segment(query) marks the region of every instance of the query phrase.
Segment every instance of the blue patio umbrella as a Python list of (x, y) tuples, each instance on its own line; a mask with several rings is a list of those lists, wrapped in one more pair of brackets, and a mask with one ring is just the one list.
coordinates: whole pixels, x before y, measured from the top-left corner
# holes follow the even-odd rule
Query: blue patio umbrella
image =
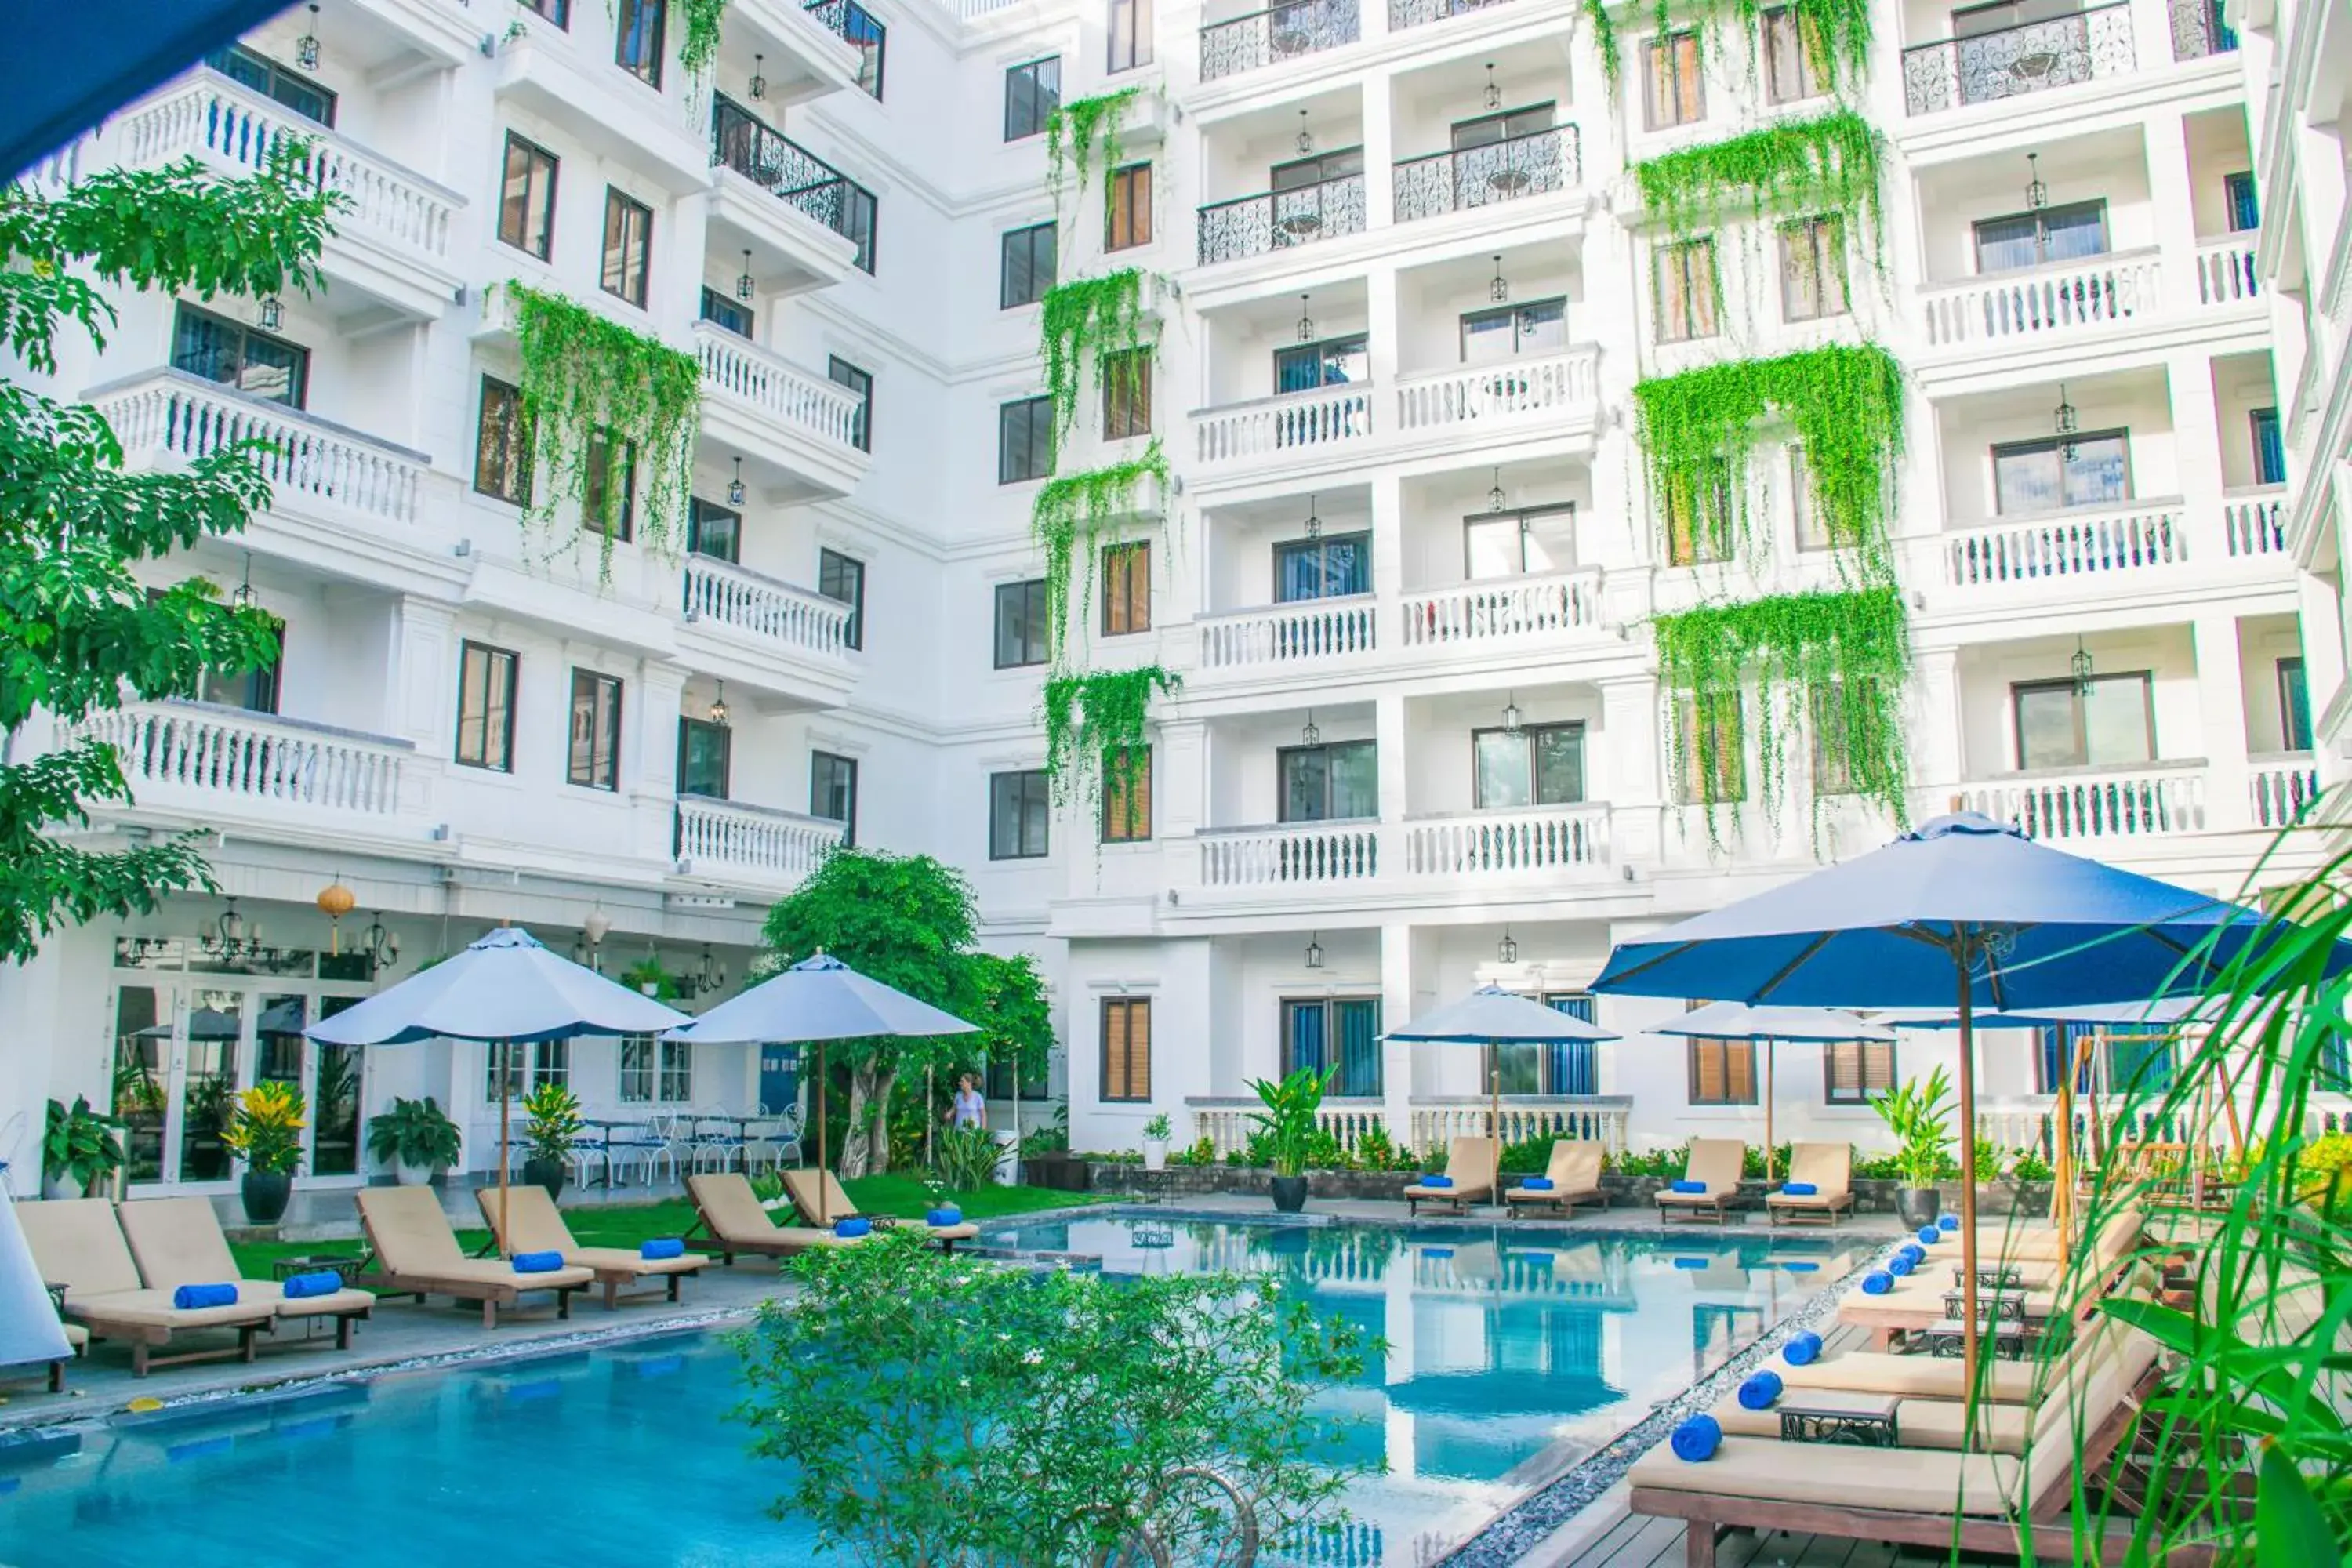
[[(1524, 995), (1490, 984), (1472, 992), (1469, 995), (1386, 1033), (1385, 1038), (1421, 1043), (1476, 1044), (1491, 1047), (1509, 1044), (1542, 1044), (1572, 1041), (1595, 1042), (1615, 1040), (1622, 1037)], [(1499, 1069), (1490, 1070), (1489, 1138), (1499, 1142)]]
[(1801, 1043), (1885, 1042), (1895, 1039), (1895, 1031), (1841, 1009), (1751, 1005), (1735, 1002), (1712, 1002), (1666, 1024), (1654, 1026), (1648, 1032), (1685, 1037), (1736, 1039), (1760, 1043), (1764, 1048), (1765, 1174), (1768, 1183), (1774, 1175), (1772, 1046), (1777, 1039)]

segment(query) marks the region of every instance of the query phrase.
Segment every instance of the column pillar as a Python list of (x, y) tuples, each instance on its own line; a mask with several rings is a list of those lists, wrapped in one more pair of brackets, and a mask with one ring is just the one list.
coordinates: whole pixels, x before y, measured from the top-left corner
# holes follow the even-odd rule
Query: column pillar
[[(2346, 677), (2345, 622), (2338, 584), (2329, 577), (2305, 571), (2297, 574), (2301, 635), (2308, 700), (2315, 731), (2319, 718), (2338, 694)], [(2341, 769), (2332, 762), (2333, 751), (2315, 733), (2315, 755), (2324, 784), (2341, 777)]]
[(1949, 647), (1915, 649), (1911, 762), (1914, 790), (1926, 792), (1929, 798), (1918, 805), (1916, 815), (1935, 816), (1949, 809), (1949, 796), (1969, 774), (1970, 760), (1966, 756), (1957, 649)]
[[(2156, 241), (2162, 252), (2164, 299), (2176, 310), (2193, 309), (2197, 299), (2193, 263), (2196, 239), (2184, 121), (2179, 112), (2166, 110), (2143, 123), (2150, 198), (2157, 218)], [(2161, 29), (2136, 40), (2142, 64), (2168, 58), (2171, 51), (2168, 14), (2164, 4), (2144, 5), (2134, 19), (2137, 30), (2153, 11)]]
[[(1381, 982), (1383, 1029), (1397, 1027), (1412, 1018), (1417, 1005), (1412, 927), (1403, 922), (1381, 926)], [(1411, 1043), (1383, 1039), (1382, 1048), (1384, 1117), (1393, 1142), (1419, 1149), (1411, 1122), (1414, 1047)]]
[(1403, 507), (1401, 479), (1392, 472), (1378, 474), (1369, 482), (1372, 541), (1371, 587), (1383, 602), (1382, 623), (1391, 629), (1396, 625), (1394, 617), (1385, 613), (1386, 605), (1395, 601), (1404, 589)]
[(1157, 734), (1157, 835), (1163, 840), (1162, 879), (1172, 899), (1180, 900), (1183, 893), (1199, 886), (1199, 852), (1192, 837), (1208, 825), (1208, 730), (1204, 721), (1189, 720), (1160, 722)]
[(674, 843), (673, 822), (676, 806), (677, 735), (688, 671), (682, 666), (647, 660), (639, 666), (635, 717), (631, 716), (625, 698), (623, 780), (635, 779), (633, 817), (639, 856), (658, 859), (668, 858)]
[(2251, 824), (2248, 743), (2238, 626), (2234, 616), (2200, 616), (2192, 626), (2199, 691), (2200, 734), (2193, 739), (2207, 760), (2205, 824), (2213, 830), (2241, 829)]
[(2193, 543), (2191, 553), (2210, 560), (2227, 557), (2221, 525), (2222, 473), (2219, 416), (2210, 360), (2200, 353), (2174, 356), (2166, 364), (2169, 400), (2172, 412), (2179, 493), (2186, 499), (2185, 526)]
[(446, 759), (454, 748), (454, 704), (457, 680), (458, 638), (454, 610), (447, 605), (404, 595), (398, 604), (383, 674), (386, 684), (383, 707), (387, 732), (415, 742), (421, 755)]
[[(1392, 79), (1386, 72), (1375, 72), (1363, 79), (1360, 100), (1367, 227), (1381, 226), (1394, 223), (1393, 188), (1394, 155)], [(1362, 11), (1362, 32), (1367, 38), (1387, 33), (1386, 0), (1358, 0)]]
[(1647, 673), (1601, 680), (1602, 717), (1601, 742), (1587, 751), (1592, 798), (1611, 804), (1610, 841), (1612, 859), (1622, 868), (1655, 862), (1659, 855), (1661, 788), (1659, 771), (1662, 737), (1659, 682)]
[(1408, 721), (1404, 697), (1401, 693), (1383, 691), (1375, 698), (1376, 759), (1381, 821), (1385, 825), (1399, 823), (1406, 814), (1408, 800), (1406, 757)]

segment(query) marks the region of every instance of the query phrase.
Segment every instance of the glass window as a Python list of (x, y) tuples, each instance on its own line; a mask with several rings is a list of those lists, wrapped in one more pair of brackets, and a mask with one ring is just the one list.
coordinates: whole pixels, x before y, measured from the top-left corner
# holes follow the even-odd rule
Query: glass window
[(179, 304), (176, 312), (172, 363), (174, 369), (234, 388), (247, 395), (299, 409), (307, 405), (308, 350), (186, 304)]
[(1150, 548), (1148, 541), (1107, 546), (1102, 550), (1103, 605), (1102, 629), (1105, 636), (1119, 636), (1148, 632), (1151, 627), (1151, 589)]
[(1010, 309), (1037, 302), (1055, 284), (1057, 262), (1057, 223), (1048, 222), (1006, 232), (1001, 241), (1000, 309)]
[(1583, 763), (1584, 726), (1581, 722), (1526, 726), (1516, 731), (1496, 728), (1473, 731), (1475, 805), (1481, 809), (1503, 809), (1530, 805), (1575, 804), (1583, 801)]
[(1151, 165), (1146, 161), (1112, 171), (1107, 179), (1105, 250), (1116, 251), (1150, 244), (1152, 237), (1152, 190)]
[(851, 649), (862, 649), (863, 605), (866, 582), (866, 565), (862, 562), (829, 549), (820, 549), (818, 594), (851, 606), (845, 632), (845, 643)]
[(658, 1040), (647, 1036), (633, 1036), (621, 1038), (619, 1051), (618, 1099), (625, 1103), (690, 1105), (693, 1100), (693, 1042), (679, 1040)]
[(2282, 432), (2277, 408), (2273, 406), (2252, 410), (2249, 416), (2256, 483), (2265, 485), (2284, 484), (2286, 477)]
[(1574, 565), (1576, 508), (1572, 503), (1477, 513), (1464, 518), (1465, 576), (1472, 580), (1488, 580), (1563, 570)]
[(1275, 351), (1276, 393), (1308, 390), (1321, 386), (1360, 383), (1369, 379), (1368, 334), (1359, 333)]
[(1060, 100), (1060, 65), (1058, 57), (1051, 57), (1008, 68), (1005, 74), (1003, 140), (1009, 142), (1041, 134)]
[(331, 128), (335, 122), (337, 95), (322, 85), (243, 46), (234, 45), (205, 57), (205, 63), (225, 75), (318, 124)]
[(1703, 120), (1705, 110), (1701, 77), (1699, 39), (1695, 32), (1673, 33), (1647, 42), (1647, 126), (1654, 131)]
[(1108, 39), (1107, 70), (1116, 72), (1144, 67), (1153, 61), (1153, 0), (1109, 0), (1108, 32)]
[(1676, 791), (1680, 805), (1710, 806), (1745, 799), (1744, 721), (1740, 700), (1737, 694), (1703, 700), (1683, 699), (1676, 705), (1677, 746)]
[(1102, 432), (1105, 440), (1126, 439), (1150, 434), (1152, 420), (1151, 407), (1153, 350), (1148, 346), (1102, 355), (1098, 363), (1103, 404)]
[(658, 90), (661, 84), (667, 0), (617, 0), (615, 61), (621, 68)]
[(1283, 1001), (1282, 1072), (1286, 1075), (1304, 1068), (1329, 1074), (1328, 1096), (1349, 1098), (1379, 1098), (1383, 1094), (1380, 999), (1365, 997)]
[(272, 650), (266, 663), (247, 670), (232, 674), (207, 668), (200, 680), (199, 694), (201, 700), (256, 712), (276, 714), (278, 710), (285, 623), (273, 618)]
[(569, 0), (516, 0), (516, 4), (554, 23), (557, 26), (568, 29), (569, 15)]
[(2108, 249), (2104, 199), (2045, 207), (2038, 213), (2030, 212), (1979, 220), (1973, 225), (1978, 273), (1990, 274), (2038, 266), (2047, 262), (2104, 255)]
[(659, 1049), (659, 1091), (662, 1101), (676, 1104), (691, 1104), (694, 1100), (692, 1041), (663, 1039), (657, 1042)]
[(725, 725), (683, 717), (680, 721), (677, 789), (680, 794), (716, 799), (729, 799), (731, 771), (731, 729)]
[(2313, 733), (2305, 659), (2300, 656), (2281, 658), (2275, 662), (2281, 716), (2281, 750), (2292, 752), (2307, 752), (2313, 749)]
[(1103, 757), (1101, 840), (1106, 843), (1149, 841), (1152, 835), (1152, 747), (1145, 746), (1112, 750)]
[(1765, 9), (1760, 18), (1768, 101), (1777, 104), (1792, 102), (1822, 96), (1829, 90), (1820, 70), (1822, 53), (1818, 29), (1806, 22), (1791, 5)]
[(1853, 752), (1847, 738), (1856, 720), (1875, 710), (1878, 689), (1866, 677), (1854, 682), (1853, 701), (1848, 701), (1846, 683), (1837, 682), (1812, 689), (1810, 698), (1809, 717), (1812, 786), (1818, 795), (1854, 794), (1860, 785), (1853, 765)]
[(1149, 997), (1107, 997), (1102, 1000), (1100, 1052), (1100, 1099), (1107, 1102), (1150, 1100), (1150, 1002)]
[(1050, 776), (1040, 769), (991, 774), (990, 783), (990, 858), (996, 859), (1043, 858), (1049, 854)]
[(577, 668), (572, 671), (569, 736), (567, 781), (574, 785), (609, 791), (617, 790), (617, 760), (620, 744), (622, 687), (620, 679)]
[(2228, 220), (2231, 232), (2246, 232), (2258, 228), (2260, 224), (2259, 205), (2254, 175), (2251, 171), (2226, 174), (2224, 182)]
[(828, 374), (832, 381), (851, 390), (858, 396), (859, 404), (852, 424), (852, 443), (862, 451), (871, 452), (874, 378), (871, 374), (836, 356), (829, 356)]
[(1370, 535), (1368, 531), (1278, 542), (1273, 547), (1276, 602), (1287, 603), (1370, 593)]
[(499, 241), (545, 260), (551, 258), (559, 164), (556, 155), (509, 132), (506, 137), (504, 169), (498, 231)]
[(1825, 550), (1834, 546), (1811, 491), (1809, 470), (1801, 445), (1790, 444), (1787, 449), (1790, 503), (1794, 520), (1797, 543), (1800, 550)]
[(569, 1040), (554, 1040), (537, 1042), (491, 1044), (485, 1048), (485, 1098), (497, 1100), (502, 1091), (517, 1099), (542, 1086), (567, 1087), (570, 1080)]
[(1565, 299), (1551, 299), (1465, 314), (1460, 319), (1461, 359), (1465, 364), (1475, 364), (1520, 356), (1534, 356), (1559, 353), (1566, 344)]
[(699, 317), (747, 340), (754, 338), (755, 313), (751, 306), (706, 285), (700, 291)]
[(2123, 501), (2130, 497), (2127, 432), (2119, 430), (2076, 435), (2063, 441), (2055, 438), (1999, 445), (1992, 447), (1998, 511), (2003, 515), (2027, 514)]
[(1038, 579), (999, 584), (994, 592), (994, 665), (999, 669), (1045, 665), (1050, 656), (1049, 601), (1045, 579)]
[(523, 418), (518, 388), (484, 375), (480, 384), (475, 490), (523, 507), (530, 502), (532, 458), (529, 427)]
[(124, 984), (117, 987), (114, 1056), (112, 1065), (112, 1113), (124, 1121), (125, 1175), (131, 1184), (162, 1181), (170, 1078), (170, 1024), (166, 1016), (165, 994), (152, 986)]
[(887, 29), (854, 0), (845, 0), (841, 36), (857, 50), (860, 58), (856, 79), (857, 85), (877, 101), (884, 96), (884, 65)]
[[(313, 1175), (353, 1175), (360, 1172), (363, 1071), (363, 1047), (318, 1042), (312, 1046), (312, 1077), (311, 1089), (312, 1152), (309, 1169)], [(333, 1016), (362, 998), (327, 996), (318, 999), (320, 1019)]]
[(1658, 498), (1667, 540), (1670, 563), (1679, 567), (1722, 561), (1726, 556), (1730, 512), (1730, 489), (1727, 467), (1717, 466), (1703, 506), (1696, 479), (1671, 476)]
[(655, 1061), (655, 1043), (651, 1036), (623, 1037), (620, 1042), (618, 1057), (618, 1099), (624, 1103), (650, 1103), (654, 1100), (656, 1082)]
[(1450, 133), (1451, 149), (1457, 152), (1492, 145), (1510, 139), (1537, 134), (1553, 128), (1556, 104), (1549, 102), (1492, 113), (1452, 123)]
[[(1545, 1047), (1543, 1058), (1543, 1093), (1566, 1096), (1591, 1096), (1600, 1094), (1597, 1042), (1586, 1040), (1551, 1042)], [(1588, 1023), (1598, 1023), (1596, 1000), (1590, 993), (1548, 994), (1539, 999), (1547, 1005)]]
[(742, 525), (740, 513), (697, 496), (689, 500), (688, 548), (691, 552), (732, 563), (740, 563)]
[(1783, 319), (1792, 322), (1844, 315), (1849, 310), (1844, 225), (1842, 217), (1832, 216), (1808, 218), (1782, 226), (1780, 231)]
[(2147, 671), (2094, 677), (2081, 683), (2072, 679), (2013, 685), (2019, 768), (2025, 771), (2072, 767), (2134, 765), (2154, 761), (2152, 679)]
[(455, 758), (461, 764), (504, 772), (513, 771), (513, 705), (519, 664), (517, 654), (467, 640), (461, 645), (461, 670)]
[(1270, 166), (1269, 189), (1276, 193), (1305, 190), (1326, 183), (1362, 174), (1364, 164), (1363, 149), (1360, 146), (1329, 151), (1282, 162)]
[(617, 542), (633, 539), (634, 507), (637, 473), (635, 447), (625, 445), (616, 450), (612, 442), (601, 433), (591, 437), (583, 457), (583, 528), (589, 532), (610, 533)]
[(1754, 1045), (1751, 1041), (1695, 1037), (1687, 1041), (1688, 1102), (1695, 1106), (1753, 1105), (1759, 1103)]
[(1896, 1081), (1894, 1042), (1853, 1041), (1827, 1043), (1823, 1048), (1826, 1103), (1857, 1105), (1867, 1103), (1873, 1097), (1889, 1091)]
[(840, 182), (840, 208), (836, 226), (839, 233), (852, 239), (857, 247), (853, 265), (871, 275), (877, 270), (877, 234), (878, 224), (878, 202), (871, 192), (845, 179)]
[(1049, 478), (1054, 467), (1053, 414), (1050, 397), (1037, 397), (1000, 405), (1000, 447), (999, 484), (1009, 484)]
[(1664, 342), (1712, 337), (1717, 333), (1718, 295), (1715, 245), (1710, 237), (1657, 247), (1654, 252), (1654, 287), (1658, 342)]
[(603, 289), (642, 308), (646, 302), (652, 223), (652, 209), (608, 186), (601, 281)]
[(1379, 816), (1376, 743), (1364, 741), (1286, 748), (1278, 752), (1280, 822), (1360, 820), (1374, 818)]
[(855, 845), (858, 772), (858, 763), (854, 759), (822, 752), (811, 752), (811, 816), (843, 824), (845, 844)]

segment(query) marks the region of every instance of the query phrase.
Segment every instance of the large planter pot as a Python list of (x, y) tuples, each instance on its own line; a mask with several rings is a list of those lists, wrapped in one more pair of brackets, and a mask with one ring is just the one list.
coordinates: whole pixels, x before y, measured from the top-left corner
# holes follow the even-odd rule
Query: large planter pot
[(85, 1195), (85, 1185), (81, 1181), (69, 1177), (45, 1177), (42, 1184), (42, 1196), (50, 1201), (79, 1199)]
[(1308, 1193), (1308, 1178), (1304, 1175), (1289, 1176), (1275, 1175), (1268, 1180), (1276, 1210), (1286, 1213), (1297, 1213), (1303, 1209)]
[(396, 1184), (403, 1186), (415, 1186), (430, 1184), (435, 1173), (434, 1167), (428, 1164), (413, 1164), (396, 1158), (392, 1166)]
[(241, 1199), (247, 1220), (252, 1225), (265, 1226), (276, 1225), (283, 1215), (290, 1199), (292, 1177), (289, 1173), (247, 1171), (241, 1180)]
[(1907, 1228), (1916, 1229), (1936, 1224), (1941, 1211), (1940, 1194), (1933, 1187), (1914, 1188), (1904, 1187), (1896, 1189), (1895, 1203), (1897, 1215)]
[(523, 1178), (526, 1183), (542, 1187), (551, 1199), (559, 1196), (566, 1179), (564, 1163), (559, 1160), (534, 1156), (526, 1160), (523, 1166)]
[(1164, 1140), (1145, 1139), (1142, 1149), (1144, 1168), (1151, 1173), (1164, 1170), (1168, 1153), (1168, 1142)]

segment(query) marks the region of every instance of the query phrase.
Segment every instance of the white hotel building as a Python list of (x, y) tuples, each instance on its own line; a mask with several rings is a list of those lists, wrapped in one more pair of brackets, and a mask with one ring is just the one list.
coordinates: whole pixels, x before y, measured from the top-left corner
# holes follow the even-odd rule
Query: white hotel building
[[(50, 389), (99, 405), (142, 469), (254, 435), (283, 448), (275, 508), (237, 542), (176, 563), (248, 591), (286, 626), (277, 671), (109, 718), (138, 802), (100, 814), (94, 844), (203, 826), (223, 892), (63, 935), (0, 982), (0, 1124), (77, 1094), (137, 1105), (136, 1184), (227, 1192), (214, 1114), (223, 1088), (297, 1078), (318, 1103), (311, 1184), (364, 1180), (354, 1128), (395, 1095), (436, 1094), (467, 1128), (474, 1169), (494, 1159), (495, 1096), (480, 1047), (436, 1044), (346, 1058), (302, 1040), (300, 1025), (506, 919), (603, 963), (740, 978), (764, 911), (834, 841), (935, 854), (968, 870), (993, 946), (1038, 952), (1055, 989), (1073, 1144), (1132, 1148), (1150, 1114), (1226, 1142), (1249, 1081), (1306, 1058), (1342, 1065), (1334, 1122), (1425, 1147), (1484, 1102), (1477, 1051), (1378, 1044), (1379, 1027), (1487, 981), (1572, 999), (1616, 942), (1884, 841), (1891, 821), (1848, 797), (1812, 802), (1804, 740), (1778, 819), (1752, 801), (1717, 847), (1672, 766), (1652, 615), (1835, 581), (1771, 435), (1752, 459), (1774, 536), (1753, 561), (1678, 564), (1665, 545), (1633, 430), (1634, 384), (1715, 362), (1869, 340), (1906, 373), (1891, 551), (1910, 616), (1909, 815), (1979, 808), (2060, 846), (2231, 893), (2327, 777), (2347, 724), (2337, 531), (2349, 521), (2344, 149), (2330, 130), (2352, 45), (2339, 8), (2281, 3), (2233, 38), (2206, 0), (1883, 6), (1852, 105), (1885, 137), (1884, 261), (1854, 233), (1810, 282), (1789, 272), (1779, 212), (1719, 231), (1720, 308), (1665, 300), (1633, 163), (1832, 106), (1780, 32), (1744, 41), (1733, 5), (1676, 6), (1707, 31), (1694, 63), (1639, 5), (1616, 8), (1617, 89), (1578, 0), (730, 0), (711, 80), (683, 68), (679, 1), (320, 0), (122, 110), (38, 174), (194, 157), (233, 169), (280, 134), (314, 137), (350, 205), (313, 298), (128, 300), (108, 352), (69, 357)], [(1165, 448), (1172, 476), (1126, 529), (1149, 576), (1091, 596), (1077, 652), (1095, 666), (1165, 665), (1183, 685), (1153, 703), (1149, 816), (1118, 842), (1047, 796), (1044, 768), (1039, 310), (1040, 264), (1066, 280), (1138, 265), (1160, 332), (1147, 408), (1108, 408), (1089, 378), (1064, 470)], [(523, 529), (497, 441), (518, 354), (504, 280), (551, 290), (697, 356), (705, 371), (691, 553), (618, 544), (612, 563)], [(1639, 1145), (1762, 1130), (1760, 1070), (1745, 1047), (1643, 1035), (1680, 1004), (1604, 1001), (1616, 1045), (1498, 1063), (1514, 1133), (1557, 1125)], [(594, 1117), (755, 1104), (789, 1088), (754, 1052), (585, 1040), (530, 1068), (567, 1073)], [(1779, 1133), (1872, 1139), (1864, 1083), (1920, 1070), (1945, 1047), (1908, 1037), (1892, 1050), (1779, 1053)], [(1051, 195), (1041, 106), (1138, 86), (1117, 168)], [(1985, 1048), (1988, 1111), (2021, 1143), (2047, 1101), (2045, 1053), (2021, 1036)], [(313, 900), (339, 881), (359, 900), (333, 934)]]

